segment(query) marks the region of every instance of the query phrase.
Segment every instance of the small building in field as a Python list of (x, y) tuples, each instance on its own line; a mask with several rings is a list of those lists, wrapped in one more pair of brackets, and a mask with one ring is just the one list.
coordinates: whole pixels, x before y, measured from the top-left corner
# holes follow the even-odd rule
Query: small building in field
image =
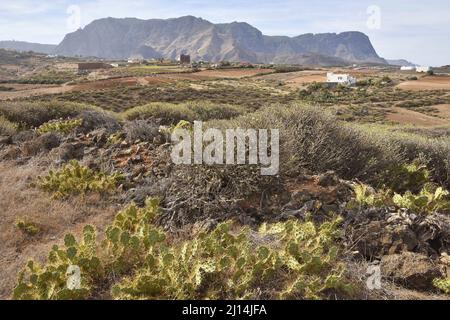
[(190, 55), (185, 54), (181, 54), (180, 57), (180, 63), (183, 64), (189, 64), (191, 63), (191, 59)]
[(331, 72), (330, 72), (328, 73), (327, 74), (327, 83), (334, 84), (340, 84), (344, 85), (351, 86), (355, 85), (357, 83), (357, 79), (356, 78), (351, 76), (348, 74), (335, 74)]
[(414, 66), (403, 66), (399, 69), (402, 71), (414, 71), (416, 67)]
[(417, 66), (416, 68), (416, 72), (420, 73), (424, 73), (431, 72), (432, 70), (432, 68), (428, 66)]
[(78, 73), (82, 74), (91, 72), (96, 70), (105, 69), (109, 69), (114, 67), (110, 64), (104, 63), (78, 63)]

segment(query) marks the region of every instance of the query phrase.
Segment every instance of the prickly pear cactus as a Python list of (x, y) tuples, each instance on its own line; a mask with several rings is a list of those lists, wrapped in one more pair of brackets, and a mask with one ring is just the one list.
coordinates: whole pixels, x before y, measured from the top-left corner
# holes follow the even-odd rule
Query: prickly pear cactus
[(75, 129), (83, 124), (83, 120), (81, 119), (75, 119), (71, 120), (55, 120), (45, 123), (38, 128), (37, 131), (41, 134), (53, 132), (54, 133), (68, 134), (70, 133)]
[[(95, 228), (86, 226), (79, 242), (70, 234), (65, 237), (64, 249), (54, 246), (44, 267), (30, 261), (26, 269), (19, 274), (18, 283), (13, 294), (13, 299), (86, 299), (103, 284), (110, 275), (120, 280), (111, 286), (111, 295), (116, 299), (242, 299), (277, 298), (296, 298), (319, 299), (340, 290), (350, 293), (352, 289), (347, 282), (345, 269), (338, 259), (339, 250), (335, 243), (339, 230), (340, 218), (318, 226), (312, 222), (291, 221), (275, 224), (263, 224), (258, 232), (229, 222), (221, 223), (211, 232), (203, 232), (184, 242), (178, 242), (168, 238), (164, 232), (153, 224), (159, 212), (158, 199), (148, 199), (145, 207), (140, 208), (133, 204), (118, 213), (110, 227), (106, 230), (105, 239), (101, 245), (97, 243)], [(78, 270), (80, 279), (74, 279)]]
[(115, 192), (119, 184), (123, 179), (123, 175), (115, 173), (110, 175), (100, 172), (96, 172), (84, 166), (80, 165), (78, 161), (72, 160), (69, 164), (65, 165), (61, 170), (55, 171), (51, 170), (47, 176), (38, 178), (38, 185), (44, 190), (53, 193), (55, 198), (65, 198), (71, 195), (75, 195), (79, 194), (83, 195), (91, 192), (104, 193), (111, 193)]
[[(13, 299), (29, 300), (78, 299), (85, 299), (89, 297), (94, 282), (103, 278), (104, 272), (103, 266), (100, 259), (96, 254), (96, 232), (93, 226), (86, 226), (83, 231), (83, 238), (79, 243), (71, 233), (65, 236), (63, 249), (55, 245), (49, 253), (47, 264), (43, 267), (30, 259), (25, 269), (19, 273), (18, 282), (13, 292)], [(68, 283), (71, 276), (78, 276), (80, 285), (77, 287), (71, 287)], [(79, 274), (76, 275), (68, 273), (72, 270), (79, 270)]]

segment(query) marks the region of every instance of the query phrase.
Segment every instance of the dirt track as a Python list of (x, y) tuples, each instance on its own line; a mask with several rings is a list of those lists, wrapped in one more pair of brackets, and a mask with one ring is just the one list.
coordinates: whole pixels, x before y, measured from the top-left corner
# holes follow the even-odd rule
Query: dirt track
[(76, 86), (57, 86), (53, 87), (45, 87), (37, 88), (6, 92), (0, 92), (0, 100), (18, 99), (50, 94), (55, 94), (64, 93), (73, 90)]

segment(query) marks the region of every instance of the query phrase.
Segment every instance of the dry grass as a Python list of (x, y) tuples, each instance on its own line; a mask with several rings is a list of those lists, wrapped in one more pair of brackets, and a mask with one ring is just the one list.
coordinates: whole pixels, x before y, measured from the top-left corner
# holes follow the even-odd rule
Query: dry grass
[(15, 102), (0, 102), (0, 116), (1, 116), (10, 121), (16, 123), (25, 128), (33, 127), (37, 127), (48, 121), (61, 118), (73, 117), (86, 110), (99, 110), (97, 109), (83, 104), (67, 102), (59, 102), (55, 101), (41, 102), (19, 101)]
[(15, 133), (17, 129), (17, 125), (16, 125), (13, 123), (4, 118), (5, 117), (0, 116), (0, 136), (3, 135), (11, 135)]
[[(0, 211), (0, 241), (2, 245), (0, 249), (0, 299), (8, 299), (16, 280), (17, 273), (31, 257), (40, 260), (44, 259), (51, 246), (58, 244), (67, 232), (79, 233), (86, 224), (96, 225), (100, 230), (112, 220), (118, 208), (109, 201), (103, 201), (97, 197), (74, 198), (67, 201), (60, 201), (54, 200), (47, 194), (29, 186), (30, 184), (44, 169), (31, 164), (21, 167), (17, 167), (10, 163), (2, 162), (0, 166), (0, 201), (2, 209)], [(16, 220), (22, 218), (37, 225), (41, 231), (35, 236), (26, 235), (17, 228), (15, 224)]]

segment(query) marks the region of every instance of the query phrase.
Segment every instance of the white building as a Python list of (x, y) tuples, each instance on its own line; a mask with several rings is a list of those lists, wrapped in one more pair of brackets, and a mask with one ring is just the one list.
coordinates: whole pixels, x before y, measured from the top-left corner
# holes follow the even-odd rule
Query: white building
[(357, 79), (356, 78), (351, 76), (348, 74), (335, 74), (331, 72), (329, 73), (327, 73), (327, 82), (330, 83), (335, 83), (340, 84), (347, 85), (351, 86), (356, 84), (357, 83)]
[(403, 66), (399, 69), (402, 71), (411, 71), (415, 70), (416, 67), (414, 66)]
[(426, 73), (432, 71), (431, 67), (427, 66), (417, 66), (416, 68), (416, 72), (422, 73)]

